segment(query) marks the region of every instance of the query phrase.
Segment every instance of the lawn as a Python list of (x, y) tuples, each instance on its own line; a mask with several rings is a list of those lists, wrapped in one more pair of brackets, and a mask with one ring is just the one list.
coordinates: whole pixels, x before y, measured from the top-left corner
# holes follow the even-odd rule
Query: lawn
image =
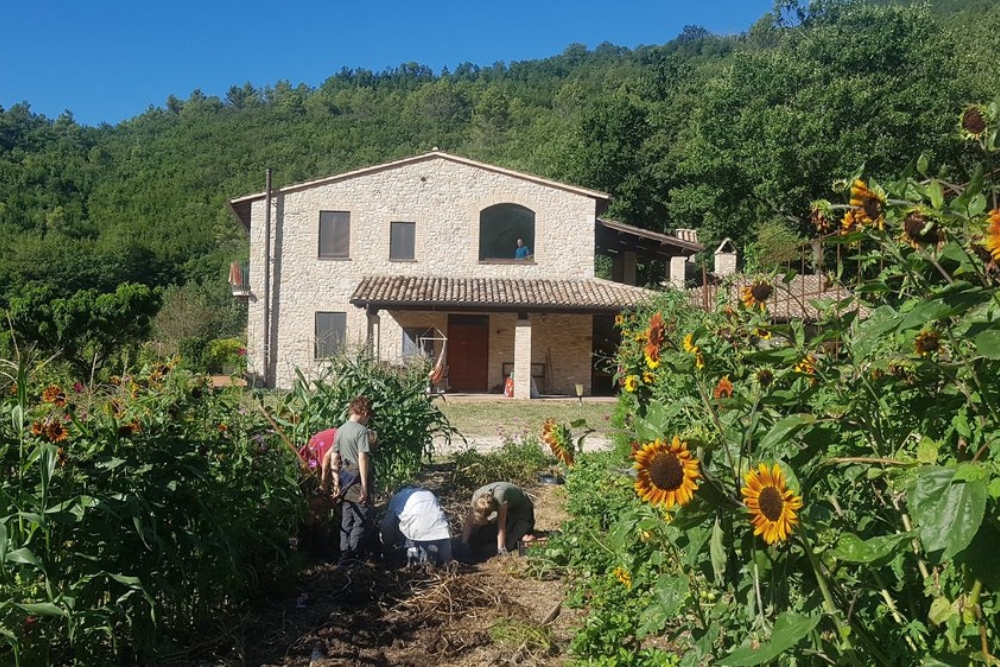
[(582, 404), (574, 399), (558, 400), (550, 399), (528, 400), (472, 398), (461, 398), (453, 397), (435, 402), (455, 428), (465, 436), (515, 436), (527, 433), (539, 435), (546, 419), (552, 418), (561, 423), (569, 423), (583, 418), (598, 434), (609, 436), (612, 430), (611, 417), (617, 404), (611, 399), (587, 399)]

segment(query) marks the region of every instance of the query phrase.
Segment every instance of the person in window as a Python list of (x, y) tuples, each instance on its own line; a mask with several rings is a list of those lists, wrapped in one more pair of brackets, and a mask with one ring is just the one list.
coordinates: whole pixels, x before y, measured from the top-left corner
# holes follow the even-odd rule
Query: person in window
[(496, 554), (505, 555), (517, 549), (518, 542), (533, 541), (535, 524), (533, 503), (526, 493), (513, 484), (501, 481), (488, 484), (476, 490), (472, 498), (472, 505), (463, 526), (461, 551), (463, 556), (472, 560), (480, 560)]
[(528, 259), (531, 255), (531, 251), (524, 243), (523, 239), (519, 238), (517, 240), (517, 247), (515, 251), (515, 259), (520, 260), (524, 260)]
[(437, 497), (430, 490), (408, 485), (392, 496), (380, 526), (380, 531), (383, 547), (388, 550), (398, 545), (405, 547), (408, 565), (428, 563), (435, 565), (445, 565), (451, 560), (452, 554), (448, 519), (439, 504)]

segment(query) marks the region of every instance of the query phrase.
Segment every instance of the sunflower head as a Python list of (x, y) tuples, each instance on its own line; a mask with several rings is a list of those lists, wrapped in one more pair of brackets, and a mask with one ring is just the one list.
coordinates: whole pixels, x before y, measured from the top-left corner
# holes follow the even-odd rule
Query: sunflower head
[[(660, 359), (660, 347), (651, 343), (647, 343), (644, 347), (643, 354), (647, 364), (654, 368), (659, 365)], [(657, 364), (654, 366), (650, 364)]]
[(927, 330), (920, 333), (917, 337), (914, 344), (916, 354), (920, 356), (926, 357), (940, 349), (940, 334), (932, 330)]
[(634, 393), (638, 386), (638, 376), (630, 374), (624, 378), (623, 385), (626, 392), (630, 393)]
[(734, 387), (728, 375), (724, 375), (718, 382), (713, 392), (714, 399), (731, 398), (733, 395)]
[(968, 105), (962, 112), (959, 119), (960, 134), (967, 139), (977, 139), (981, 138), (988, 128), (986, 112), (980, 105)]
[(765, 304), (767, 300), (773, 293), (773, 288), (771, 284), (765, 281), (756, 281), (753, 285), (743, 288), (741, 295), (741, 299), (746, 308), (751, 309), (758, 308), (762, 311), (765, 310)]
[(647, 353), (644, 353), (644, 357), (647, 368), (651, 370), (656, 370), (661, 364), (661, 360), (657, 351), (655, 358)]
[(616, 567), (613, 572), (613, 576), (619, 580), (627, 589), (631, 589), (632, 585), (632, 578), (629, 572), (625, 569), (621, 567)]
[(787, 487), (783, 472), (777, 463), (771, 468), (761, 462), (758, 468), (749, 470), (745, 476), (745, 485), (741, 490), (745, 505), (750, 513), (755, 535), (763, 535), (764, 539), (769, 545), (786, 540), (799, 521), (796, 511), (803, 507), (802, 499)]
[(554, 456), (568, 466), (572, 466), (574, 462), (574, 455), (569, 427), (556, 423), (554, 419), (550, 418), (544, 422), (542, 432), (542, 440), (548, 444)]
[(769, 387), (773, 384), (775, 377), (773, 370), (767, 367), (761, 367), (756, 372), (754, 376), (755, 381), (761, 388), (765, 388)]
[(615, 316), (615, 324), (620, 328), (624, 325), (625, 321), (625, 319), (624, 315), (620, 314), (619, 314)]
[(816, 358), (813, 354), (809, 353), (794, 366), (794, 372), (805, 375), (814, 375), (815, 373)]
[(68, 437), (68, 433), (65, 427), (61, 421), (57, 419), (53, 419), (47, 423), (45, 429), (46, 435), (51, 442), (60, 442), (66, 440)]
[(643, 383), (647, 385), (651, 385), (655, 383), (655, 378), (654, 374), (648, 371), (644, 371), (642, 375), (642, 379)]
[(885, 213), (885, 197), (871, 190), (863, 180), (857, 178), (852, 185), (850, 205), (856, 207), (855, 214), (863, 223), (876, 226), (880, 229), (884, 229)]
[(993, 209), (988, 215), (985, 230), (980, 245), (987, 251), (994, 261), (1000, 262), (1000, 209)]
[(943, 240), (943, 234), (941, 228), (935, 220), (918, 209), (913, 209), (903, 221), (903, 239), (915, 248), (932, 244), (936, 244)]
[(36, 436), (42, 436), (45, 432), (45, 425), (37, 420), (32, 422), (32, 434)]
[(692, 456), (685, 442), (675, 435), (670, 443), (659, 439), (642, 444), (634, 456), (636, 473), (635, 490), (643, 501), (655, 506), (661, 505), (669, 509), (675, 505), (682, 506), (688, 503), (693, 497), (700, 474), (698, 460)]
[(832, 230), (834, 223), (831, 210), (828, 202), (822, 201), (812, 202), (810, 213), (810, 222), (819, 234), (827, 234)]
[(862, 221), (854, 208), (846, 212), (841, 220), (840, 233), (842, 235), (847, 235), (855, 232), (861, 229), (862, 225)]
[(655, 345), (658, 349), (664, 340), (665, 328), (663, 317), (660, 312), (655, 312), (650, 319), (646, 335), (649, 345)]
[(683, 348), (685, 352), (692, 353), (698, 349), (693, 343), (693, 333), (689, 333), (684, 336), (683, 342)]
[(43, 402), (52, 404), (58, 407), (62, 407), (66, 405), (66, 394), (58, 385), (49, 385), (44, 391), (43, 389), (42, 398)]

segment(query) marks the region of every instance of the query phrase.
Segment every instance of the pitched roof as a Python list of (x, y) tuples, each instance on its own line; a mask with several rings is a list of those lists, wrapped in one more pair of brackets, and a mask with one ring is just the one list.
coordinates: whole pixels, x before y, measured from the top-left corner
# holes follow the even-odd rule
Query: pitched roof
[(369, 276), (364, 278), (355, 290), (350, 300), (354, 306), (396, 310), (417, 309), (421, 310), (536, 311), (540, 310), (585, 313), (610, 313), (632, 308), (657, 293), (650, 290), (600, 279), (561, 279), (460, 278), (401, 276)]
[(669, 235), (602, 218), (597, 218), (595, 228), (596, 247), (607, 253), (616, 253), (624, 251), (632, 251), (644, 256), (667, 260), (676, 255), (688, 256), (704, 250), (704, 246), (696, 242), (682, 239), (677, 236)]
[[(273, 189), (271, 195), (275, 196), (371, 174), (390, 169), (434, 159), (442, 159), (484, 170), (507, 175), (519, 179), (592, 198), (601, 202), (608, 202), (612, 198), (606, 193), (575, 186), (519, 171), (500, 167), (458, 156), (437, 150), (390, 162), (322, 178), (285, 186), (281, 188)], [(230, 208), (246, 229), (250, 229), (250, 214), (252, 202), (265, 199), (266, 191), (233, 199), (228, 202)]]
[[(777, 320), (790, 320), (794, 319), (815, 320), (819, 318), (820, 312), (811, 302), (826, 299), (844, 299), (852, 295), (851, 290), (835, 280), (823, 274), (816, 275), (796, 275), (787, 283), (780, 280), (771, 281), (773, 292), (766, 302), (767, 310), (771, 317)], [(720, 298), (726, 303), (735, 304), (739, 302), (744, 288), (752, 286), (760, 278), (741, 274), (733, 280), (720, 284), (712, 284), (687, 290), (688, 297), (698, 306), (706, 310), (713, 308)]]

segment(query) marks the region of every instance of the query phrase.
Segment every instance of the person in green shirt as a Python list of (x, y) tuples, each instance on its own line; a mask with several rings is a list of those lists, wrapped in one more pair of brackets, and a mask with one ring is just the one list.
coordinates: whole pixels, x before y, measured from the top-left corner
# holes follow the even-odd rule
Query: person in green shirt
[(372, 434), (367, 427), (372, 414), (370, 400), (364, 396), (358, 396), (349, 403), (347, 421), (337, 429), (333, 447), (328, 453), (329, 462), (324, 460), (323, 472), (324, 486), (329, 478), (327, 471), (337, 467), (336, 460), (339, 456), (341, 469), (339, 477), (339, 496), (342, 501), (342, 512), (340, 546), (340, 559), (341, 563), (358, 559), (373, 536), (371, 498), (374, 473), (370, 458)]
[(467, 547), (472, 559), (485, 558), (495, 554), (505, 555), (517, 549), (518, 542), (534, 540), (534, 506), (529, 496), (514, 484), (501, 481), (485, 485), (474, 491), (470, 509), (463, 526), (462, 541), (463, 552)]

